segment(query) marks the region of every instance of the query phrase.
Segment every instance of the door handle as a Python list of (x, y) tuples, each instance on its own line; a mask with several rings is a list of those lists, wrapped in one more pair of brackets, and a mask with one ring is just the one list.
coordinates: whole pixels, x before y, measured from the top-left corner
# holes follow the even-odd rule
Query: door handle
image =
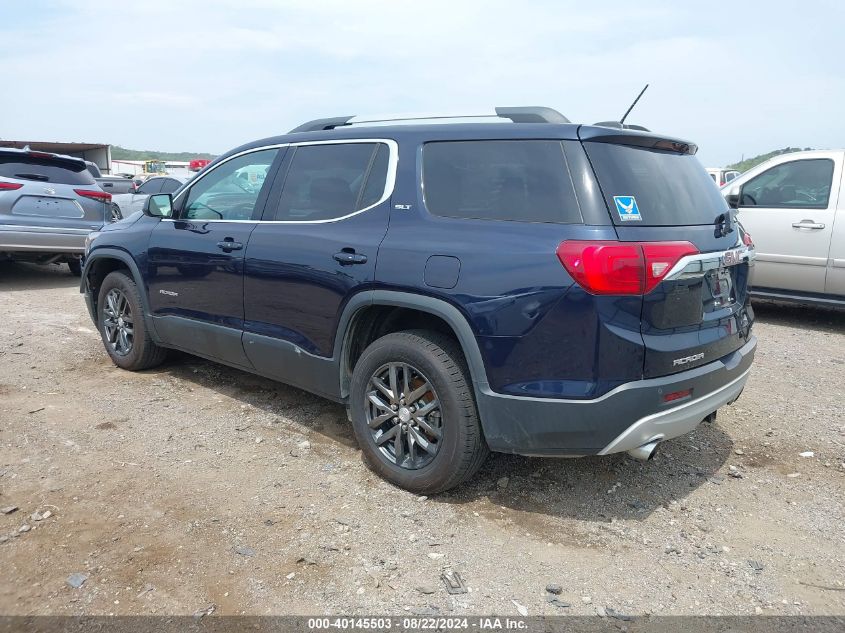
[(342, 265), (365, 264), (368, 260), (367, 255), (357, 253), (352, 249), (348, 249), (334, 254), (333, 258)]
[(222, 249), (226, 253), (236, 250), (240, 250), (243, 248), (243, 244), (239, 242), (235, 242), (233, 238), (225, 238), (225, 239), (217, 243), (218, 248)]
[(809, 219), (805, 219), (801, 221), (793, 224), (792, 223), (792, 227), (801, 229), (802, 228), (819, 230), (825, 228), (825, 223), (817, 223)]

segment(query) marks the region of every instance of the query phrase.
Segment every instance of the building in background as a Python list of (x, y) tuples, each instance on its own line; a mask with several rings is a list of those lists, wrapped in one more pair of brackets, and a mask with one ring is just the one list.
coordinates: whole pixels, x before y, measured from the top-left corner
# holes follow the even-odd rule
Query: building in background
[(0, 147), (9, 147), (21, 149), (27, 146), (32, 150), (74, 156), (95, 163), (103, 174), (113, 174), (111, 164), (111, 144), (49, 141), (32, 141), (0, 140)]

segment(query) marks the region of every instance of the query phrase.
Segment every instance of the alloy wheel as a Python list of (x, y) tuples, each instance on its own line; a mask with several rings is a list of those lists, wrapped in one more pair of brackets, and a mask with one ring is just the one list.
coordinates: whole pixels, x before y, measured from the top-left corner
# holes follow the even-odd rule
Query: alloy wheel
[(132, 312), (130, 304), (124, 292), (117, 288), (112, 288), (106, 295), (103, 310), (103, 326), (107, 341), (114, 353), (121, 356), (129, 354), (132, 350), (134, 339), (134, 325)]
[(442, 436), (442, 423), (440, 401), (431, 383), (418, 369), (407, 363), (391, 362), (380, 367), (370, 378), (367, 388), (367, 422), (376, 445), (384, 456), (392, 463), (409, 470), (421, 469), (430, 463), (440, 450)]

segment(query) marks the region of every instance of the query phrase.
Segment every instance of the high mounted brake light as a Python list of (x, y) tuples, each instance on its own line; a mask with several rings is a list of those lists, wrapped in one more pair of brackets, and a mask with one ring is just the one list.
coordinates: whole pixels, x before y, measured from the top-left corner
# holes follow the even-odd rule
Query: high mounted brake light
[(687, 241), (668, 242), (568, 241), (564, 241), (557, 249), (557, 256), (562, 264), (577, 283), (591, 294), (600, 295), (644, 295), (652, 291), (682, 257), (699, 253), (698, 249)]
[(0, 191), (7, 190), (15, 190), (20, 189), (23, 185), (19, 183), (0, 182)]
[(93, 199), (105, 202), (110, 202), (112, 198), (111, 194), (103, 191), (80, 189), (74, 189), (74, 192), (81, 196), (87, 197)]

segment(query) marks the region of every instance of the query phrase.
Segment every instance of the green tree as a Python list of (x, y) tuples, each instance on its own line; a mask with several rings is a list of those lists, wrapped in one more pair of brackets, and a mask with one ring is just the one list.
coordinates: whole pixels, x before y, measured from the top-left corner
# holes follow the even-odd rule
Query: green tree
[(197, 152), (166, 152), (150, 150), (136, 150), (124, 148), (116, 145), (111, 147), (111, 155), (113, 160), (152, 160), (175, 161), (189, 161), (193, 159), (213, 159), (217, 156), (209, 153)]
[(783, 154), (800, 151), (809, 151), (813, 148), (796, 148), (788, 147), (786, 148), (772, 151), (768, 153), (759, 155), (752, 158), (745, 159), (727, 166), (728, 169), (736, 169), (737, 171), (744, 172), (776, 156)]

